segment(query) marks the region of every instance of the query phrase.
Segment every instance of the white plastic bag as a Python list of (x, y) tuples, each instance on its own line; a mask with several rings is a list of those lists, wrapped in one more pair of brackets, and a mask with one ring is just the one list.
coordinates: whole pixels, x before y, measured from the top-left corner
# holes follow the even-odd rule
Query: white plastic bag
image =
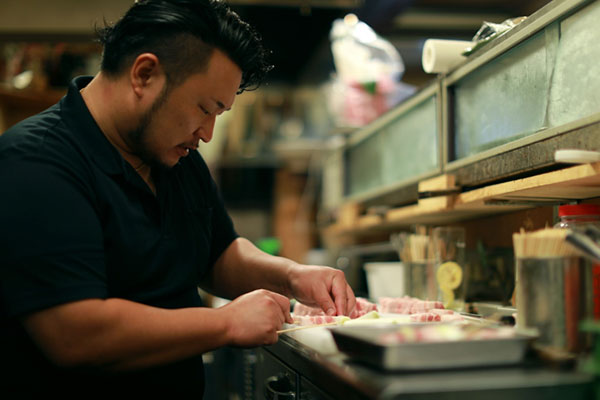
[(331, 45), (336, 73), (331, 86), (330, 97), (330, 106), (338, 125), (351, 126), (363, 126), (394, 106), (407, 97), (414, 93), (415, 88), (400, 81), (405, 69), (403, 61), (399, 53), (391, 43), (377, 35), (368, 25), (360, 21), (354, 14), (349, 14), (343, 19), (336, 19), (333, 23), (330, 35)]

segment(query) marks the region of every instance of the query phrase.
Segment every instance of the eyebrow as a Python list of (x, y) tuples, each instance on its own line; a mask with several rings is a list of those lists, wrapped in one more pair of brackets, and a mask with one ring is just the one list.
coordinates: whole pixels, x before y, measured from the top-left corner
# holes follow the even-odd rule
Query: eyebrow
[(219, 108), (225, 110), (223, 111), (228, 111), (232, 109), (230, 108), (226, 108), (224, 104), (220, 101), (216, 100), (213, 99)]

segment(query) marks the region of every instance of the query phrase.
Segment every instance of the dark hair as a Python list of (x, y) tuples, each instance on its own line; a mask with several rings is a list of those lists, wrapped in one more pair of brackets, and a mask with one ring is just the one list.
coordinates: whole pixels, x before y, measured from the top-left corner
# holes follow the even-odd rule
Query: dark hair
[(132, 63), (137, 56), (145, 52), (153, 53), (158, 57), (165, 72), (169, 86), (176, 86), (192, 74), (205, 70), (215, 47), (225, 53), (242, 71), (242, 79), (238, 93), (257, 88), (264, 80), (268, 71), (272, 68), (267, 59), (268, 53), (261, 43), (261, 39), (254, 29), (245, 22), (222, 1), (218, 0), (141, 0), (136, 2), (115, 25), (97, 29), (99, 39), (104, 47), (102, 59), (101, 70), (109, 76), (116, 76)]

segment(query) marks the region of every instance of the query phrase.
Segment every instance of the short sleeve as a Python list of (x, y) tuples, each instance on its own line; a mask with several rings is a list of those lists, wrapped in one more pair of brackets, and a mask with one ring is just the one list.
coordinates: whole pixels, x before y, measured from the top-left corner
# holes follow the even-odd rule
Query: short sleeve
[(212, 236), (210, 265), (214, 265), (214, 264), (218, 258), (233, 241), (239, 236), (235, 230), (233, 222), (231, 218), (227, 212), (223, 201), (217, 186), (213, 179), (210, 178), (213, 201), (212, 224), (213, 229)]
[(0, 183), (3, 193), (0, 199), (0, 259), (0, 280), (2, 300), (5, 310), (10, 316), (20, 315), (67, 302), (88, 298), (103, 298), (107, 296), (103, 246), (103, 238), (101, 224), (93, 205), (93, 199), (83, 180), (73, 171), (62, 165), (22, 157), (14, 159), (3, 159), (0, 163)]
[(192, 152), (182, 163), (186, 172), (184, 181), (188, 182), (187, 188), (194, 188), (190, 192), (195, 204), (210, 209), (210, 248), (208, 264), (211, 268), (225, 249), (239, 236), (235, 230), (233, 222), (226, 209), (221, 195), (217, 185), (212, 177), (209, 169), (199, 152)]

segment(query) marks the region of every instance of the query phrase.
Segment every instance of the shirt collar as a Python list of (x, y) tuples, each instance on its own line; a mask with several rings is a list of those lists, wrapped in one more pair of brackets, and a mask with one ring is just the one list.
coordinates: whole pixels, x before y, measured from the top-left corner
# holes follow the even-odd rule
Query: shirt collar
[(125, 173), (125, 161), (118, 151), (108, 140), (92, 116), (81, 95), (80, 90), (89, 84), (93, 77), (89, 76), (80, 76), (72, 80), (70, 84), (66, 95), (61, 101), (61, 109), (62, 115), (67, 124), (72, 127), (74, 133), (80, 141), (88, 150), (96, 164), (106, 173), (112, 175), (121, 174)]

